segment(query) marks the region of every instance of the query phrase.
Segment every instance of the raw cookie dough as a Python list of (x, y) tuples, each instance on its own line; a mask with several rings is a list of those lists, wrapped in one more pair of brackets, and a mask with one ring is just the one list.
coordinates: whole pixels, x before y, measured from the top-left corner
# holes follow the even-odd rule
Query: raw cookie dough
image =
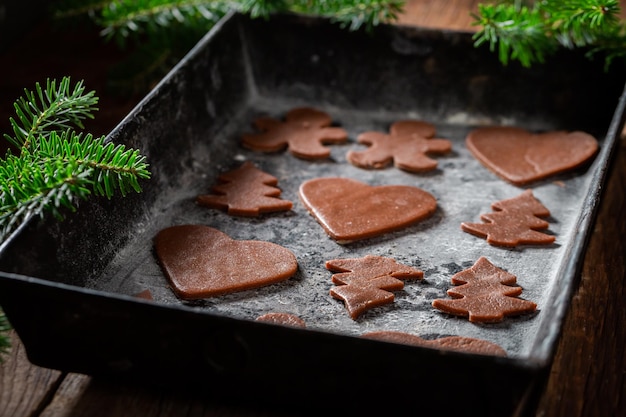
[(200, 299), (264, 286), (286, 280), (296, 273), (298, 265), (294, 254), (286, 248), (270, 242), (246, 240), (235, 240), (217, 229), (200, 225), (180, 225), (161, 230), (154, 239), (156, 254), (174, 292), (180, 299)]
[(468, 317), (470, 322), (501, 322), (505, 316), (512, 316), (530, 313), (536, 311), (536, 303), (518, 298), (522, 291), (522, 287), (515, 286), (517, 277), (495, 266), (482, 256), (473, 266), (456, 274), (452, 278), (452, 284), (456, 286), (446, 291), (453, 299), (437, 299), (432, 302), (433, 307), (449, 314)]
[(555, 237), (538, 231), (548, 229), (549, 223), (541, 218), (550, 216), (550, 211), (535, 198), (531, 190), (526, 190), (519, 196), (509, 199), (496, 202), (492, 204), (493, 212), (479, 216), (484, 223), (461, 223), (461, 230), (483, 238), (491, 245), (507, 247), (514, 247), (522, 244), (537, 245), (547, 245), (555, 242)]
[(256, 318), (256, 322), (257, 321), (275, 324), (293, 327), (300, 327), (304, 328), (306, 325), (304, 321), (296, 315), (288, 313), (282, 313), (274, 312), (272, 313), (267, 313), (263, 315)]
[(198, 204), (211, 208), (226, 210), (229, 215), (240, 216), (257, 216), (262, 213), (282, 211), (289, 211), (293, 205), (291, 201), (280, 199), (281, 190), (275, 186), (278, 182), (277, 178), (256, 168), (253, 163), (247, 161), (239, 168), (221, 175), (217, 178), (222, 183), (212, 187), (213, 195), (199, 195), (196, 200)]
[(318, 160), (330, 157), (330, 149), (323, 144), (346, 143), (348, 135), (344, 129), (337, 127), (331, 127), (332, 119), (324, 112), (311, 108), (297, 108), (290, 110), (287, 114), (284, 122), (271, 118), (260, 118), (255, 121), (255, 127), (263, 133), (242, 135), (242, 145), (253, 150), (265, 152), (278, 152), (287, 147), (294, 156), (304, 159)]
[(305, 206), (321, 225), (326, 233), (339, 243), (345, 243), (370, 238), (407, 227), (433, 215), (437, 208), (436, 199), (429, 193), (416, 187), (401, 185), (389, 185), (373, 186), (348, 178), (331, 177), (313, 179), (303, 183), (299, 190), (300, 198)]
[(399, 121), (391, 125), (389, 134), (377, 132), (366, 132), (358, 135), (357, 142), (370, 145), (368, 149), (361, 151), (349, 151), (346, 157), (349, 162), (358, 167), (370, 169), (377, 169), (385, 167), (393, 162), (397, 168), (411, 172), (421, 172), (434, 170), (437, 166), (437, 161), (426, 155), (431, 154), (444, 154), (451, 151), (451, 141), (444, 139), (433, 138), (436, 131), (434, 125), (420, 121)]
[(362, 335), (362, 337), (372, 339), (416, 346), (478, 354), (500, 356), (507, 356), (506, 351), (498, 345), (484, 340), (466, 337), (456, 336), (452, 336), (444, 337), (432, 340), (428, 340), (411, 334), (395, 331), (379, 331), (375, 332), (370, 332)]
[(539, 180), (564, 172), (575, 169), (588, 161), (597, 153), (598, 143), (594, 137), (586, 133), (578, 131), (572, 132), (556, 131), (534, 134), (520, 128), (512, 127), (483, 127), (471, 131), (466, 139), (466, 145), (472, 153), (483, 165), (502, 178), (516, 185), (522, 185)]
[(362, 258), (328, 260), (325, 265), (328, 270), (337, 273), (332, 276), (332, 282), (337, 285), (330, 290), (330, 296), (344, 301), (346, 308), (352, 319), (355, 319), (368, 310), (381, 305), (392, 303), (395, 295), (390, 291), (398, 291), (404, 289), (404, 279), (423, 279), (423, 272), (414, 268), (397, 263), (394, 259), (380, 256), (367, 255)]

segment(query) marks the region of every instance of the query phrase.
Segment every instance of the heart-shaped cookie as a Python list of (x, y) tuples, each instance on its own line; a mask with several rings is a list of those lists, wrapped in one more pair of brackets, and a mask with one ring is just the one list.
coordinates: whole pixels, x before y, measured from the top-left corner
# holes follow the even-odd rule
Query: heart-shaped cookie
[(522, 185), (577, 168), (592, 158), (598, 150), (598, 144), (595, 138), (586, 133), (578, 131), (573, 132), (557, 131), (535, 134), (529, 132), (523, 129), (512, 127), (487, 127), (475, 129), (466, 137), (466, 145), (475, 157), (485, 166), (499, 176), (516, 185)]
[(326, 233), (339, 243), (346, 243), (373, 237), (408, 226), (431, 216), (436, 211), (437, 205), (436, 199), (429, 193), (416, 187), (400, 185), (373, 186), (348, 178), (331, 177), (314, 179), (304, 182), (300, 187), (299, 192), (302, 202), (322, 226)]
[(235, 240), (217, 229), (200, 225), (180, 225), (161, 230), (156, 236), (154, 242), (157, 256), (174, 292), (182, 299), (199, 299), (264, 286), (288, 279), (296, 273), (298, 266), (294, 253), (279, 245), (265, 241)]

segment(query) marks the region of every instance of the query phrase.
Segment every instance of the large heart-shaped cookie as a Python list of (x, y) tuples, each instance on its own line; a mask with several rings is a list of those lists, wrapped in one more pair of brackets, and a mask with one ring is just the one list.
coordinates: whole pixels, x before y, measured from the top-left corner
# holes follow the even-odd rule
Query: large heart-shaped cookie
[(522, 185), (577, 168), (592, 158), (598, 150), (598, 144), (595, 138), (586, 133), (578, 131), (573, 132), (557, 131), (535, 134), (529, 132), (523, 129), (512, 127), (486, 127), (473, 130), (466, 138), (466, 146), (478, 160), (489, 169), (504, 179), (516, 185)]
[(373, 186), (348, 178), (330, 177), (332, 178), (318, 178), (307, 181), (302, 184), (299, 191), (302, 202), (330, 236), (340, 244), (373, 237), (411, 225), (432, 215), (437, 207), (436, 199), (429, 193), (416, 187), (400, 185)]
[(199, 225), (180, 225), (161, 230), (156, 236), (154, 241), (157, 256), (174, 292), (182, 299), (199, 299), (263, 286), (285, 280), (294, 275), (298, 267), (297, 261), (293, 253), (282, 246), (267, 241), (234, 240), (224, 233), (211, 227)]

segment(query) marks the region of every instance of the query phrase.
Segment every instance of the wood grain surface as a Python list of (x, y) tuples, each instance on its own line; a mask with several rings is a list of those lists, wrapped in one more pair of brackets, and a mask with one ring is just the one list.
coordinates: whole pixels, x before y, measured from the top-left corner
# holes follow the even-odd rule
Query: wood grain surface
[[(626, 140), (622, 139), (611, 166), (600, 209), (586, 254), (580, 284), (572, 299), (549, 378), (536, 413), (536, 417), (581, 417), (626, 416), (626, 212)], [(96, 379), (83, 375), (63, 373), (34, 366), (28, 361), (24, 348), (14, 333), (12, 350), (0, 367), (0, 417), (53, 417), (68, 416), (111, 417), (140, 416), (144, 417), (187, 416), (280, 417), (280, 412), (224, 404), (185, 392), (174, 392), (137, 385)], [(5, 122), (13, 112), (11, 104), (24, 88), (51, 77), (70, 75), (75, 79), (84, 79), (91, 90), (95, 89), (101, 97), (99, 119), (91, 128), (96, 134), (105, 133), (118, 123), (137, 101), (138, 97), (122, 100), (103, 95), (107, 68), (120, 56), (98, 39), (96, 34), (78, 39), (67, 35), (66, 42), (54, 42), (55, 50), (45, 43), (33, 47), (52, 30), (46, 25), (35, 30), (13, 48), (0, 54), (4, 76), (0, 77), (0, 132), (8, 131)], [(475, 10), (479, 1), (465, 0), (409, 0), (399, 23), (441, 28), (473, 30), (470, 12)], [(27, 48), (30, 54), (19, 54)], [(76, 50), (83, 51), (77, 58)], [(293, 417), (299, 413), (289, 413)]]

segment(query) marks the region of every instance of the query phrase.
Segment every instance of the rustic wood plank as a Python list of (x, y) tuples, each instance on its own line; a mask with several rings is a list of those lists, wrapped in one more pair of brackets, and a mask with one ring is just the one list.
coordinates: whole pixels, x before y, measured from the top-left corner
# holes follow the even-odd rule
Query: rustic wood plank
[(208, 393), (203, 395), (198, 393), (158, 387), (128, 383), (121, 381), (113, 381), (75, 374), (70, 374), (64, 380), (51, 403), (43, 411), (38, 417), (80, 417), (84, 416), (95, 417), (191, 417), (294, 417), (294, 414), (283, 414), (275, 410), (264, 410), (256, 407), (248, 408), (240, 404), (225, 404), (211, 397)]
[(25, 350), (15, 332), (10, 332), (12, 346), (8, 355), (4, 357), (4, 361), (0, 366), (0, 416), (35, 416), (44, 405), (51, 399), (64, 375), (58, 371), (41, 368), (33, 365), (28, 361)]
[(602, 199), (602, 203), (585, 258), (580, 284), (574, 295), (570, 309), (566, 317), (548, 383), (537, 413), (537, 417), (564, 416), (626, 416), (626, 327), (626, 309), (624, 305), (626, 298), (626, 215), (624, 211), (626, 204), (626, 139), (623, 138), (612, 167), (609, 180)]

